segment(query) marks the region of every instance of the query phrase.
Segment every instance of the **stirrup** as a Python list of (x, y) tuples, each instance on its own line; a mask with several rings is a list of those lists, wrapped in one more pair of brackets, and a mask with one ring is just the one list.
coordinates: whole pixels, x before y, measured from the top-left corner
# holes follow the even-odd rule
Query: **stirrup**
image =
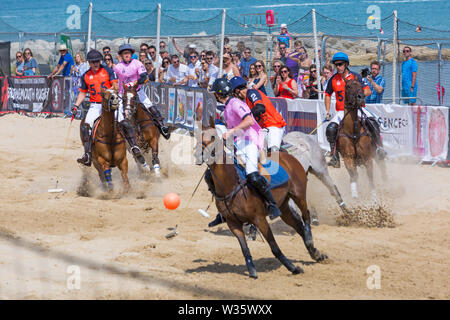
[(270, 203), (268, 204), (269, 216), (270, 220), (273, 220), (280, 216), (281, 216), (281, 212), (277, 205), (272, 203)]
[(89, 153), (85, 153), (81, 158), (77, 159), (77, 162), (89, 167), (91, 166), (91, 157)]
[(340, 168), (340, 161), (338, 157), (334, 155), (332, 155), (332, 157), (330, 161), (328, 162), (328, 166), (333, 166), (335, 168)]
[(221, 214), (222, 213), (218, 213), (215, 219), (208, 224), (208, 227), (213, 227), (220, 224), (225, 222), (225, 220)]
[(381, 147), (377, 147), (376, 152), (377, 156), (379, 160), (384, 160), (387, 154), (385, 150)]
[(164, 138), (167, 140), (170, 138), (170, 134), (169, 130), (167, 126), (161, 126), (160, 129), (160, 131)]

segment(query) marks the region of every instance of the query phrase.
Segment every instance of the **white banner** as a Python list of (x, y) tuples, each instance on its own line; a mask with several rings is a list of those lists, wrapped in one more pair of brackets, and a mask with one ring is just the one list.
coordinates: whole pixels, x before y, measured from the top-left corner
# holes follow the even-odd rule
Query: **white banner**
[(368, 104), (365, 109), (379, 122), (384, 148), (390, 157), (408, 156), (413, 154), (413, 121), (411, 108), (399, 105), (389, 104)]

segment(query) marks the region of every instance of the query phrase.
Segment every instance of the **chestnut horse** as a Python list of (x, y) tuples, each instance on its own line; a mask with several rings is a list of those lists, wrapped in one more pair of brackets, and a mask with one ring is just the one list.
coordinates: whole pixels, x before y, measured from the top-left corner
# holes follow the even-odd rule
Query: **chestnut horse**
[[(243, 223), (249, 223), (255, 225), (266, 239), (275, 257), (290, 271), (294, 274), (303, 273), (302, 269), (293, 265), (291, 261), (284, 256), (277, 244), (266, 218), (268, 212), (264, 201), (253, 189), (248, 187), (245, 181), (241, 181), (238, 175), (236, 167), (223, 149), (222, 140), (215, 128), (214, 122), (211, 117), (209, 127), (203, 127), (202, 142), (202, 159), (198, 159), (199, 153), (196, 153), (198, 164), (206, 162), (210, 170), (216, 190), (215, 194), (216, 206), (225, 218), (229, 228), (239, 241), (250, 277), (257, 278), (257, 274), (243, 230)], [(279, 163), (289, 175), (289, 179), (286, 183), (271, 190), (274, 197), (282, 213), (281, 218), (285, 223), (289, 225), (301, 236), (312, 259), (319, 262), (328, 258), (325, 254), (321, 254), (314, 246), (310, 225), (311, 221), (306, 199), (306, 193), (307, 179), (305, 171), (296, 158), (285, 152), (273, 152), (271, 156), (279, 156)], [(302, 212), (302, 217), (288, 205), (291, 198)]]
[[(365, 101), (364, 91), (360, 82), (355, 80), (345, 80), (345, 92), (344, 117), (339, 127), (339, 132), (336, 147), (343, 157), (344, 162), (348, 172), (349, 171), (352, 196), (354, 198), (358, 198), (357, 183), (358, 175), (356, 166), (365, 165), (373, 198), (376, 200), (376, 192), (373, 177), (373, 159), (375, 158), (382, 172), (383, 178), (386, 178), (386, 170), (384, 161), (376, 159), (376, 147), (365, 124), (366, 115), (359, 109), (363, 108)], [(358, 113), (362, 115), (362, 119), (358, 117)]]
[[(118, 128), (117, 122), (114, 115), (119, 105), (119, 97), (117, 91), (111, 89), (106, 90), (102, 90), (102, 110), (100, 118), (94, 123), (92, 149), (92, 161), (94, 166), (97, 170), (101, 181), (106, 189), (112, 192), (113, 188), (111, 173), (111, 168), (117, 166), (121, 172), (125, 191), (129, 191), (130, 187), (128, 176), (128, 163), (126, 155), (126, 142), (121, 132)], [(80, 124), (84, 126), (84, 118)]]
[[(152, 156), (152, 163), (154, 171), (156, 177), (160, 177), (160, 163), (158, 155), (159, 141), (160, 133), (150, 113), (142, 103), (140, 103), (137, 94), (138, 83), (135, 86), (131, 87), (124, 86), (123, 101), (124, 110), (126, 118), (130, 120), (136, 132), (136, 141), (143, 154), (148, 153), (151, 148)], [(142, 171), (140, 163), (135, 159), (138, 168), (140, 172)]]

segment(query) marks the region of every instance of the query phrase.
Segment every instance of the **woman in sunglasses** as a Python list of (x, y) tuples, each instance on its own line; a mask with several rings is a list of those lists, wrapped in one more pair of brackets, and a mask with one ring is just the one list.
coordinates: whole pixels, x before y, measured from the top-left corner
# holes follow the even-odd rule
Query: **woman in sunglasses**
[(255, 66), (256, 76), (253, 80), (253, 84), (251, 88), (262, 91), (266, 96), (267, 94), (265, 89), (265, 85), (267, 85), (268, 80), (267, 73), (266, 71), (264, 62), (262, 60), (258, 60), (257, 62), (253, 64), (254, 68)]
[(104, 61), (107, 66), (112, 69), (113, 69), (115, 65), (114, 66), (112, 55), (108, 53), (104, 55)]
[(233, 62), (230, 54), (228, 53), (224, 53), (223, 58), (223, 76), (230, 80), (234, 77), (236, 76), (240, 76), (240, 72), (238, 68)]
[(37, 63), (35, 59), (34, 60), (33, 55), (30, 49), (28, 48), (27, 47), (24, 51), (24, 75), (27, 76), (32, 76), (36, 75)]
[(24, 69), (23, 71), (24, 64), (24, 60), (23, 53), (20, 51), (19, 50), (16, 54), (16, 68), (15, 75), (18, 76), (23, 76), (24, 74)]
[(284, 66), (280, 70), (280, 78), (277, 78), (275, 87), (274, 92), (277, 97), (293, 99), (298, 98), (298, 89), (296, 80), (292, 78), (292, 75), (288, 67)]
[(318, 82), (317, 69), (315, 64), (312, 64), (309, 69), (310, 76), (307, 82), (306, 89), (304, 92), (303, 98), (308, 99), (318, 99), (318, 92), (319, 94), (318, 86)]
[(144, 65), (146, 69), (147, 72), (147, 76), (149, 81), (153, 82), (156, 80), (155, 73), (155, 69), (151, 60), (147, 59), (145, 60), (144, 61)]
[(167, 73), (168, 68), (171, 63), (171, 62), (170, 58), (166, 57), (162, 59), (162, 65), (159, 70), (159, 82), (162, 83), (168, 83), (169, 79)]
[(281, 77), (279, 72), (282, 66), (284, 66), (283, 62), (280, 60), (274, 60), (273, 64), (272, 65), (272, 70), (273, 74), (269, 77), (271, 84), (273, 92), (274, 90), (275, 92), (275, 88), (277, 80), (278, 78), (280, 82), (281, 81)]

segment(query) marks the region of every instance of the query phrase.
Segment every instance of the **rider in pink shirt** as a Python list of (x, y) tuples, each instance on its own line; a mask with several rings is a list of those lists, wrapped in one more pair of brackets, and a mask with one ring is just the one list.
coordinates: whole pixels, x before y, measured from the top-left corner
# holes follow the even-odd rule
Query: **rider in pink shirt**
[[(119, 47), (119, 54), (122, 58), (122, 61), (115, 66), (114, 70), (119, 80), (119, 92), (120, 96), (124, 92), (123, 85), (127, 84), (131, 86), (137, 83), (142, 84), (147, 81), (147, 72), (145, 67), (138, 59), (132, 59), (132, 55), (134, 51), (130, 44), (124, 44)], [(169, 139), (170, 135), (168, 128), (164, 125), (162, 116), (155, 106), (152, 106), (150, 99), (146, 96), (145, 92), (138, 87), (138, 91), (137, 91), (140, 102), (146, 107), (151, 114), (153, 119), (157, 122), (157, 126), (164, 138)]]
[[(228, 131), (224, 133), (222, 138), (226, 140), (231, 137), (235, 137), (236, 155), (240, 155), (245, 164), (246, 176), (247, 182), (254, 187), (268, 204), (269, 215), (270, 219), (274, 219), (282, 214), (281, 213), (271, 192), (267, 180), (259, 173), (258, 169), (259, 151), (263, 149), (264, 143), (264, 136), (261, 128), (254, 118), (249, 107), (241, 100), (232, 97), (232, 92), (231, 85), (226, 78), (219, 78), (214, 81), (211, 90), (219, 103), (225, 104), (224, 116)], [(210, 171), (206, 173), (205, 179), (211, 190), (215, 190)], [(219, 213), (215, 220), (208, 225), (213, 226), (220, 223), (224, 220)]]

